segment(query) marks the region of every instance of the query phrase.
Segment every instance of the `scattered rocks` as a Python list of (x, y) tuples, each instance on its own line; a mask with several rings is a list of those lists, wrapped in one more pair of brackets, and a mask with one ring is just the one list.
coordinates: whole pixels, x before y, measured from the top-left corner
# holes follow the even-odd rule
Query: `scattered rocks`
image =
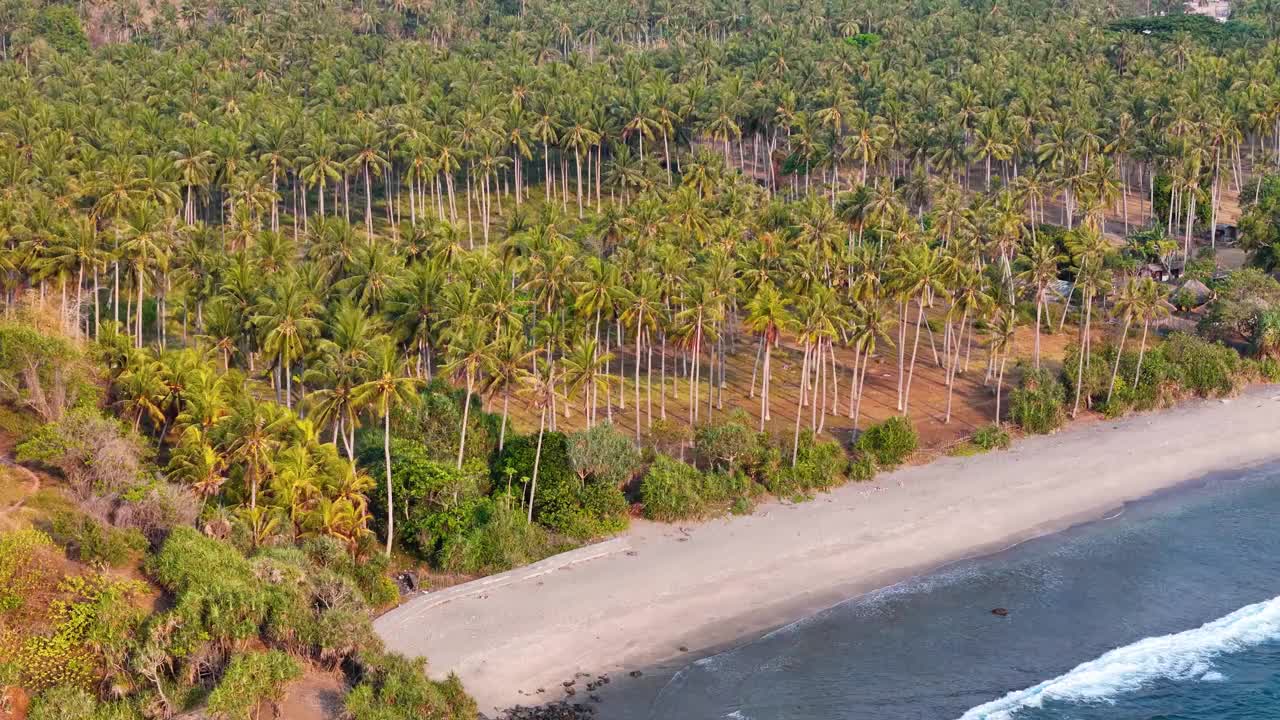
[(562, 682), (562, 685), (567, 688), (571, 687), (575, 684), (576, 680), (570, 680)]
[(678, 649), (682, 652), (688, 652), (689, 648), (686, 646), (681, 645)]
[(1009, 615), (1009, 610), (1003, 607), (999, 607), (992, 610), (991, 611), (992, 614), (1000, 617), (1005, 617)]
[(634, 678), (638, 678), (642, 676), (643, 672), (639, 670), (634, 670), (629, 673), (630, 677)]
[(582, 703), (558, 702), (536, 707), (519, 706), (509, 709), (499, 716), (499, 720), (592, 720), (596, 715), (596, 708)]
[(600, 696), (594, 694), (590, 694), (589, 697), (593, 702), (599, 703), (602, 701), (601, 700)]

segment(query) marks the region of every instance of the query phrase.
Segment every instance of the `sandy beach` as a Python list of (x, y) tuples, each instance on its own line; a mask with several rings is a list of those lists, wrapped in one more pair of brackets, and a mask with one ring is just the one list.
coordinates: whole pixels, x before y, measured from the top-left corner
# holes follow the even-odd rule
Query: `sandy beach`
[[(457, 672), (484, 712), (561, 699), (563, 682), (582, 672), (622, 680), (631, 670), (672, 669), (857, 595), (962, 558), (992, 552), (1033, 537), (1114, 512), (1125, 503), (1206, 475), (1280, 458), (1280, 389), (1262, 386), (1228, 401), (1196, 401), (1162, 412), (1082, 424), (1054, 435), (1020, 440), (1011, 450), (967, 458), (948, 458), (879, 475), (875, 482), (849, 485), (801, 504), (769, 503), (752, 515), (681, 526), (637, 522), (625, 536), (580, 555), (572, 565), (553, 560), (542, 566), (416, 598), (376, 620), (375, 627), (391, 649), (428, 658), (433, 676)], [(609, 718), (607, 696), (600, 717)], [(578, 701), (587, 699), (579, 681)]]

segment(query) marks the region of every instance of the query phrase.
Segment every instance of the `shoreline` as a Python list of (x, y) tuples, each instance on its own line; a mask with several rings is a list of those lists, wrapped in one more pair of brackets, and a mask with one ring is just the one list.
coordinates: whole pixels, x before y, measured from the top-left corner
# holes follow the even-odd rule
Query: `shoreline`
[[(526, 579), (460, 593), (446, 604), (417, 597), (374, 621), (389, 649), (428, 657), (434, 677), (456, 672), (487, 715), (515, 705), (536, 705), (564, 699), (597, 708), (606, 719), (621, 710), (610, 699), (650, 687), (655, 693), (675, 671), (698, 659), (726, 651), (849, 600), (970, 558), (995, 554), (1031, 539), (1104, 518), (1126, 504), (1223, 471), (1235, 471), (1280, 457), (1273, 431), (1280, 426), (1280, 398), (1274, 386), (1259, 386), (1226, 401), (1191, 401), (1167, 410), (1071, 427), (1054, 435), (1023, 438), (1010, 449), (964, 458), (948, 457), (882, 474), (869, 483), (852, 483), (801, 504), (774, 502), (759, 506), (754, 514), (685, 526), (636, 522), (615, 552)], [(615, 682), (594, 692), (604, 703), (591, 702), (581, 680), (575, 696), (566, 698), (563, 681), (607, 675)]]

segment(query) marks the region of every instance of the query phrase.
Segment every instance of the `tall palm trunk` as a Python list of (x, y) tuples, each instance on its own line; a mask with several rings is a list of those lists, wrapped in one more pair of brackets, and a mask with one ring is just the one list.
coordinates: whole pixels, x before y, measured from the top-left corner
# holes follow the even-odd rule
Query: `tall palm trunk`
[(1133, 387), (1136, 391), (1139, 382), (1141, 369), (1145, 353), (1145, 348), (1150, 320), (1144, 318), (1143, 332), (1140, 344), (1140, 351), (1135, 372)]
[(1109, 404), (1113, 394), (1123, 349), (1131, 321), (1131, 316), (1126, 316), (1124, 325), (1117, 350), (1111, 378), (1106, 402)]
[(767, 340), (767, 334), (766, 338), (762, 338), (762, 343), (764, 347), (763, 373), (761, 381), (761, 411), (759, 427), (759, 432), (764, 432), (765, 427), (765, 423), (769, 418), (769, 402), (771, 370), (771, 345)]
[(390, 402), (384, 411), (384, 462), (387, 499), (387, 533), (385, 551), (385, 556), (390, 558), (394, 533), (394, 514), (390, 451)]
[(1072, 413), (1073, 418), (1077, 416), (1080, 403), (1085, 357), (1087, 353), (1087, 339), (1091, 317), (1091, 305), (1089, 295), (1087, 291), (1082, 296), (1085, 318), (1081, 328), (1080, 349), (1080, 356), (1078, 360), (1077, 378), (1075, 398)]
[(804, 346), (804, 354), (802, 364), (802, 370), (800, 382), (800, 400), (797, 404), (796, 409), (796, 417), (793, 436), (793, 448), (792, 467), (796, 467), (798, 456), (798, 444), (802, 412), (803, 400), (805, 396), (805, 391), (806, 385), (809, 381), (809, 363), (811, 351), (811, 344), (807, 339)]
[(913, 378), (921, 332), (921, 326), (923, 323), (923, 296), (917, 300), (918, 312), (909, 370), (908, 372), (902, 405), (902, 411), (904, 415), (909, 414), (909, 396)]
[(531, 524), (536, 493), (536, 488), (540, 464), (540, 459), (546, 423), (546, 408), (542, 407), (540, 415), (540, 426), (536, 448), (530, 487), (527, 522)]
[(473, 391), (473, 376), (471, 372), (468, 372), (467, 379), (467, 384), (464, 405), (464, 411), (462, 421), (456, 467), (461, 470), (463, 462), (469, 417), (470, 398)]

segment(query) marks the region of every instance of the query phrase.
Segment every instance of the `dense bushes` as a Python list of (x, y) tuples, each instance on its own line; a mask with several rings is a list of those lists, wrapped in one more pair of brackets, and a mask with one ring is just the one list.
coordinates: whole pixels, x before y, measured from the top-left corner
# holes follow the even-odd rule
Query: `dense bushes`
[[(420, 401), (409, 406), (404, 411), (393, 416), (392, 432), (395, 436), (415, 440), (426, 448), (430, 458), (443, 462), (456, 462), (463, 413), (462, 404), (465, 394), (438, 378), (420, 393)], [(498, 436), (497, 419), (480, 409), (481, 399), (477, 396), (472, 396), (473, 406), (468, 416), (467, 441), (463, 459), (486, 463), (496, 450)], [(381, 447), (381, 435), (372, 428), (364, 442)]]
[(111, 499), (141, 481), (143, 465), (147, 452), (142, 440), (117, 420), (105, 417), (94, 408), (76, 408), (59, 420), (42, 425), (34, 434), (17, 448), (17, 458), (24, 462), (36, 462), (56, 469), (63, 475), (80, 498), (95, 496)]
[[(1126, 349), (1120, 357), (1116, 372), (1116, 348), (1110, 345), (1094, 350), (1086, 361), (1081, 386), (1083, 404), (1110, 417), (1117, 417), (1132, 411), (1142, 411), (1165, 407), (1188, 396), (1208, 398), (1231, 395), (1253, 376), (1254, 366), (1244, 361), (1237, 352), (1219, 343), (1210, 342), (1193, 335), (1174, 333), (1161, 344), (1147, 349), (1142, 355), (1139, 369), (1139, 349)], [(1066, 394), (1073, 397), (1075, 390), (1078, 349), (1068, 355), (1067, 369), (1062, 376)], [(1113, 370), (1116, 377), (1113, 391), (1111, 381)]]
[(970, 439), (974, 446), (983, 451), (988, 451), (1008, 448), (1012, 442), (1008, 432), (998, 425), (989, 425), (978, 429)]
[[(217, 667), (227, 651), (251, 639), (322, 662), (335, 663), (362, 650), (380, 647), (368, 621), (367, 606), (353, 581), (312, 563), (303, 551), (296, 549), (272, 549), (247, 559), (228, 544), (203, 536), (191, 528), (178, 528), (146, 565), (151, 576), (174, 596), (173, 607), (148, 622), (141, 658), (171, 658), (173, 676), (182, 677), (211, 662)], [(139, 669), (151, 677), (162, 676), (164, 668), (144, 662)]]
[(1238, 390), (1246, 380), (1244, 363), (1236, 352), (1219, 343), (1212, 343), (1193, 335), (1175, 333), (1157, 351), (1175, 370), (1177, 382), (1188, 391), (1200, 397), (1216, 397), (1230, 394)]
[(475, 703), (468, 697), (456, 676), (450, 675), (443, 683), (427, 680), (425, 662), (421, 659), (410, 660), (399, 656), (378, 652), (369, 652), (361, 655), (356, 662), (361, 678), (346, 698), (345, 709), (352, 720), (390, 720), (402, 718), (430, 718), (434, 720), (471, 720), (479, 715)]
[(27, 322), (0, 322), (0, 399), (32, 411), (44, 422), (58, 421), (72, 407), (93, 407), (101, 395), (91, 368), (74, 344), (64, 336), (43, 332)]
[(541, 525), (529, 522), (524, 514), (511, 508), (509, 498), (485, 498), (467, 507), (469, 516), (459, 529), (445, 538), (438, 556), (438, 565), (447, 571), (470, 574), (485, 574), (499, 572), (534, 562), (555, 553), (561, 549)]
[(99, 563), (115, 567), (120, 567), (136, 561), (150, 547), (147, 538), (135, 528), (121, 529), (115, 528), (100, 522), (92, 517), (71, 509), (64, 509), (54, 513), (49, 522), (49, 534), (59, 544), (65, 547), (70, 556), (84, 563)]
[[(704, 426), (698, 430), (697, 456), (710, 468), (705, 472), (662, 453), (657, 455), (640, 484), (640, 495), (646, 518), (668, 522), (700, 518), (728, 511), (738, 513), (749, 511), (758, 496), (765, 490), (779, 497), (795, 497), (834, 487), (845, 481), (849, 463), (843, 448), (833, 441), (818, 441), (807, 431), (801, 435), (794, 464), (782, 461), (780, 449), (767, 442), (767, 437), (745, 430), (739, 419), (731, 417), (725, 424)], [(863, 472), (874, 472), (864, 465)]]
[[(489, 479), (486, 466), (469, 460), (460, 471), (453, 460), (438, 460), (426, 445), (415, 440), (394, 438), (391, 445), (392, 469), (391, 475), (396, 509), (396, 538), (398, 545), (425, 560), (434, 560), (443, 542), (466, 525), (472, 513), (472, 506), (489, 492)], [(370, 495), (370, 506), (374, 522), (385, 537), (386, 499), (386, 483), (381, 448), (377, 448), (377, 452), (369, 454), (376, 458), (370, 466), (370, 474), (377, 480), (377, 487)]]
[(645, 516), (651, 519), (668, 522), (704, 517), (708, 511), (707, 502), (702, 496), (703, 475), (697, 468), (660, 453), (650, 466), (640, 485), (640, 498), (644, 506)]
[(860, 434), (855, 444), (857, 450), (874, 458), (877, 464), (882, 467), (892, 467), (902, 463), (917, 448), (918, 436), (908, 418), (895, 416), (868, 428)]
[(1026, 432), (1034, 434), (1043, 434), (1052, 432), (1062, 426), (1066, 419), (1065, 400), (1065, 389), (1057, 376), (1047, 368), (1035, 369), (1027, 368), (1019, 384), (1010, 394), (1009, 415), (1011, 420)]
[(588, 469), (579, 474), (569, 453), (569, 437), (560, 432), (546, 432), (543, 437), (536, 488), (530, 488), (538, 439), (536, 435), (511, 438), (493, 465), (496, 472), (495, 486), (504, 485), (510, 479), (526, 487), (524, 502), (528, 502), (529, 491), (533, 493), (533, 519), (552, 531), (575, 538), (588, 538), (622, 530), (626, 525), (626, 503), (617, 484), (618, 478), (610, 473), (603, 479), (595, 477)]
[(1230, 342), (1240, 338), (1247, 344), (1253, 344), (1257, 341), (1261, 315), (1266, 311), (1280, 307), (1280, 284), (1271, 276), (1256, 268), (1247, 268), (1232, 273), (1217, 288), (1215, 297), (1200, 323), (1200, 329), (1211, 338)]
[[(816, 441), (810, 432), (805, 431), (801, 436), (797, 451), (795, 465), (785, 466), (764, 476), (764, 483), (771, 493), (780, 497), (792, 497), (804, 495), (817, 490), (827, 490), (843, 482), (849, 464), (843, 448), (831, 441)], [(914, 430), (911, 437), (914, 449)]]
[(285, 683), (301, 676), (301, 667), (291, 656), (276, 650), (243, 653), (236, 656), (231, 660), (217, 685), (208, 697), (207, 710), (215, 718), (222, 720), (251, 720), (260, 702), (269, 702), (273, 704), (280, 699)]

